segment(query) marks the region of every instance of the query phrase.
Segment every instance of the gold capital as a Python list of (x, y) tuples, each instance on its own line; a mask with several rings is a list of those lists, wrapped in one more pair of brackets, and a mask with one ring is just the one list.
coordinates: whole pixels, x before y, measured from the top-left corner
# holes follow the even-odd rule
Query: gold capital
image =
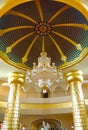
[(66, 77), (67, 83), (71, 83), (73, 81), (78, 81), (82, 82), (83, 80), (83, 74), (81, 70), (76, 70), (72, 71), (66, 74)]
[(10, 74), (8, 78), (8, 81), (10, 84), (15, 83), (22, 85), (24, 84), (25, 80), (25, 75), (23, 73), (19, 72), (14, 72), (10, 73)]

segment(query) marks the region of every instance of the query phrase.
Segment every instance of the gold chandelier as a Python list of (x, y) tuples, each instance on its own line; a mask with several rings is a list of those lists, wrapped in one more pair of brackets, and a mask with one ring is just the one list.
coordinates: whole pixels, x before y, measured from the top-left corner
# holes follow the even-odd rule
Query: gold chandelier
[[(51, 88), (51, 87), (56, 85), (54, 84), (58, 85), (59, 81), (62, 81), (63, 77), (63, 75), (62, 71), (58, 69), (58, 66), (57, 68), (54, 62), (51, 63), (51, 58), (47, 57), (47, 53), (45, 52), (41, 52), (40, 55), (40, 57), (38, 57), (38, 63), (37, 65), (34, 61), (33, 66), (33, 68), (28, 70), (27, 69), (26, 78), (27, 82), (29, 82), (29, 84), (34, 84), (32, 85), (37, 86), (42, 89), (43, 88), (48, 87), (46, 88)], [(43, 91), (43, 92), (47, 92), (45, 91), (47, 90)]]

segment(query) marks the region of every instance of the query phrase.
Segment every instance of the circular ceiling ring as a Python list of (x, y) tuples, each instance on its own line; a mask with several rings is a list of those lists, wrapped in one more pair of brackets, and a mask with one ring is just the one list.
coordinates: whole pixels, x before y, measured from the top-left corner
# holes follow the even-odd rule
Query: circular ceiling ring
[[(84, 1), (80, 2), (82, 1), (70, 0), (66, 1), (68, 0), (52, 0), (55, 1), (67, 4), (68, 5), (69, 5), (74, 8), (81, 12), (85, 17), (88, 21), (88, 9), (86, 7), (86, 2)], [(15, 1), (13, 0), (9, 0), (3, 4), (0, 8), (1, 8), (0, 11), (0, 17), (1, 17), (8, 11), (12, 8), (23, 3), (32, 1), (34, 0), (19, 0)]]

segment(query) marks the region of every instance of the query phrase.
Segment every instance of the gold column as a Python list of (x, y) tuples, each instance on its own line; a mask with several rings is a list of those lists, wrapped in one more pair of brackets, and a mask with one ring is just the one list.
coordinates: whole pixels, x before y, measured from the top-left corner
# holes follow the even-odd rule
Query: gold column
[(73, 71), (71, 72), (66, 75), (67, 81), (70, 87), (72, 96), (73, 110), (74, 125), (74, 129), (77, 130), (88, 130), (88, 124), (87, 111), (85, 103), (83, 94), (81, 84), (82, 86), (83, 76), (81, 71)]
[(22, 85), (24, 84), (25, 76), (24, 74), (18, 72), (15, 72), (11, 73), (10, 77), (9, 75), (8, 81), (10, 84), (10, 90), (8, 100), (7, 107), (5, 115), (3, 124), (2, 129), (3, 130), (19, 130), (20, 128), (20, 124), (19, 120), (20, 114), (19, 116), (20, 106), (19, 98), (20, 96), (20, 90)]

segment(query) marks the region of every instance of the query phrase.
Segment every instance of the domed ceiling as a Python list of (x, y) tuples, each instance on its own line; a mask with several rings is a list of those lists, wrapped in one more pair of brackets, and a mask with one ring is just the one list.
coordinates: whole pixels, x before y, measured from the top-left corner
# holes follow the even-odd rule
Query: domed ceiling
[(39, 57), (41, 52), (46, 52), (48, 57), (51, 57), (51, 60), (57, 64), (55, 65), (63, 69), (75, 64), (81, 60), (87, 55), (88, 51), (88, 22), (86, 18), (77, 10), (70, 6), (63, 3), (58, 2), (50, 0), (36, 0), (34, 1), (26, 2), (19, 5), (11, 9), (3, 15), (0, 19), (0, 57), (8, 63), (16, 67), (23, 69), (31, 68), (34, 61), (37, 62), (38, 57)]

